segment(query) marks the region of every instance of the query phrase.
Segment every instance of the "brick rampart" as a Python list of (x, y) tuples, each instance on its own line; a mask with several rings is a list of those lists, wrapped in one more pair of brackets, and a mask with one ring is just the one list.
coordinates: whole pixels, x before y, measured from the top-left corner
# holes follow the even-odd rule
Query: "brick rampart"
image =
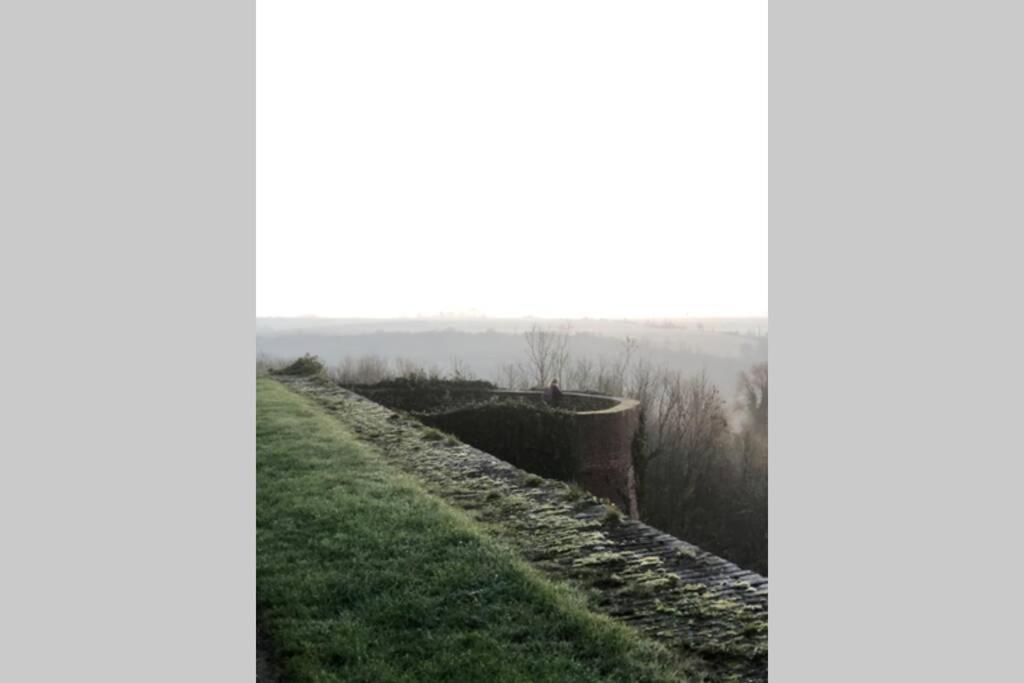
[(425, 423), (447, 432), (520, 468), (538, 475), (577, 483), (592, 494), (610, 500), (632, 517), (639, 517), (633, 462), (633, 442), (640, 423), (640, 405), (636, 400), (565, 391), (557, 410), (547, 409), (540, 391), (474, 390), (454, 391), (439, 399), (440, 391), (430, 386), (418, 392), (416, 388), (352, 387), (357, 392), (388, 407), (406, 410)]

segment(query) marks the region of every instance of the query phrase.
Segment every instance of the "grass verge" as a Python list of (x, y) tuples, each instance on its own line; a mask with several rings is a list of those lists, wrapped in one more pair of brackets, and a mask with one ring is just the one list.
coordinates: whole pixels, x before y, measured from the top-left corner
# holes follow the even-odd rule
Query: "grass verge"
[(257, 606), (261, 627), (273, 644), (278, 667), (286, 681), (687, 681), (676, 657), (621, 625), (588, 610), (579, 594), (544, 579), (460, 512), (425, 492), (415, 481), (393, 470), (374, 450), (356, 440), (338, 421), (269, 377), (257, 379)]

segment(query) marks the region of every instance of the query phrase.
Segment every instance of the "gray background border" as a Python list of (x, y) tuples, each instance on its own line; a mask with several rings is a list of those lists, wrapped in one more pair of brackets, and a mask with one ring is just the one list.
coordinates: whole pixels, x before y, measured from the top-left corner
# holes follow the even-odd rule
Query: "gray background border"
[(4, 3), (0, 15), (3, 86), (3, 213), (0, 258), (4, 364), (0, 495), (2, 678), (11, 681), (250, 681), (255, 680), (254, 249), (254, 2), (99, 2)]
[(1011, 3), (887, 2), (830, 3), (781, 1), (769, 4), (769, 197), (772, 395), (770, 460), (770, 674), (773, 681), (997, 681), (1017, 679), (1021, 602), (1015, 571), (1020, 567), (1020, 398), (1021, 188), (1020, 5)]
[[(0, 517), (4, 558), (0, 598), (5, 680), (253, 680), (254, 554), (253, 383), (253, 3), (5, 3), (0, 21), (4, 92), (0, 266), (4, 360)], [(770, 3), (770, 217), (772, 267), (771, 674), (775, 681), (1010, 680), (1017, 674), (1019, 493), (1019, 344), (1021, 135), (1019, 15), (1010, 3), (826, 3), (779, 1)]]

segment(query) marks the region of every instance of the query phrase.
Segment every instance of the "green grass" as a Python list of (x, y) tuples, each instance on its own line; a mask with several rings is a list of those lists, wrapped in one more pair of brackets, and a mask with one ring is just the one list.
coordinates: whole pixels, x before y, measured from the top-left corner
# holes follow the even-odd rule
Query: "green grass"
[(565, 498), (570, 502), (576, 502), (584, 499), (587, 495), (586, 491), (577, 483), (574, 481), (565, 484)]
[(445, 439), (445, 434), (439, 430), (432, 428), (426, 428), (422, 434), (422, 438), (427, 441), (440, 441)]
[(341, 423), (269, 377), (257, 379), (257, 606), (260, 624), (273, 645), (276, 662), (286, 681), (561, 681), (683, 681), (681, 662), (662, 648), (609, 619), (588, 611), (580, 594), (544, 579), (460, 512), (425, 492), (416, 482), (392, 469), (371, 447), (356, 441)]

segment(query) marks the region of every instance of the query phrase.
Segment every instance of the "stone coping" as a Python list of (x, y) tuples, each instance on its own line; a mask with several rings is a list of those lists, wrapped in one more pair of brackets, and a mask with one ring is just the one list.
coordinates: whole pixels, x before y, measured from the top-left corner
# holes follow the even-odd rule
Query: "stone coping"
[[(598, 394), (591, 394), (580, 392), (563, 392), (563, 396), (589, 400), (597, 400), (611, 404), (607, 408), (581, 411), (563, 409), (574, 414), (581, 415), (588, 415), (611, 414), (619, 412), (624, 412), (640, 407), (639, 401), (621, 397), (615, 397)], [(498, 389), (490, 393), (503, 396), (528, 396), (542, 399), (544, 392), (533, 390), (529, 391)]]

